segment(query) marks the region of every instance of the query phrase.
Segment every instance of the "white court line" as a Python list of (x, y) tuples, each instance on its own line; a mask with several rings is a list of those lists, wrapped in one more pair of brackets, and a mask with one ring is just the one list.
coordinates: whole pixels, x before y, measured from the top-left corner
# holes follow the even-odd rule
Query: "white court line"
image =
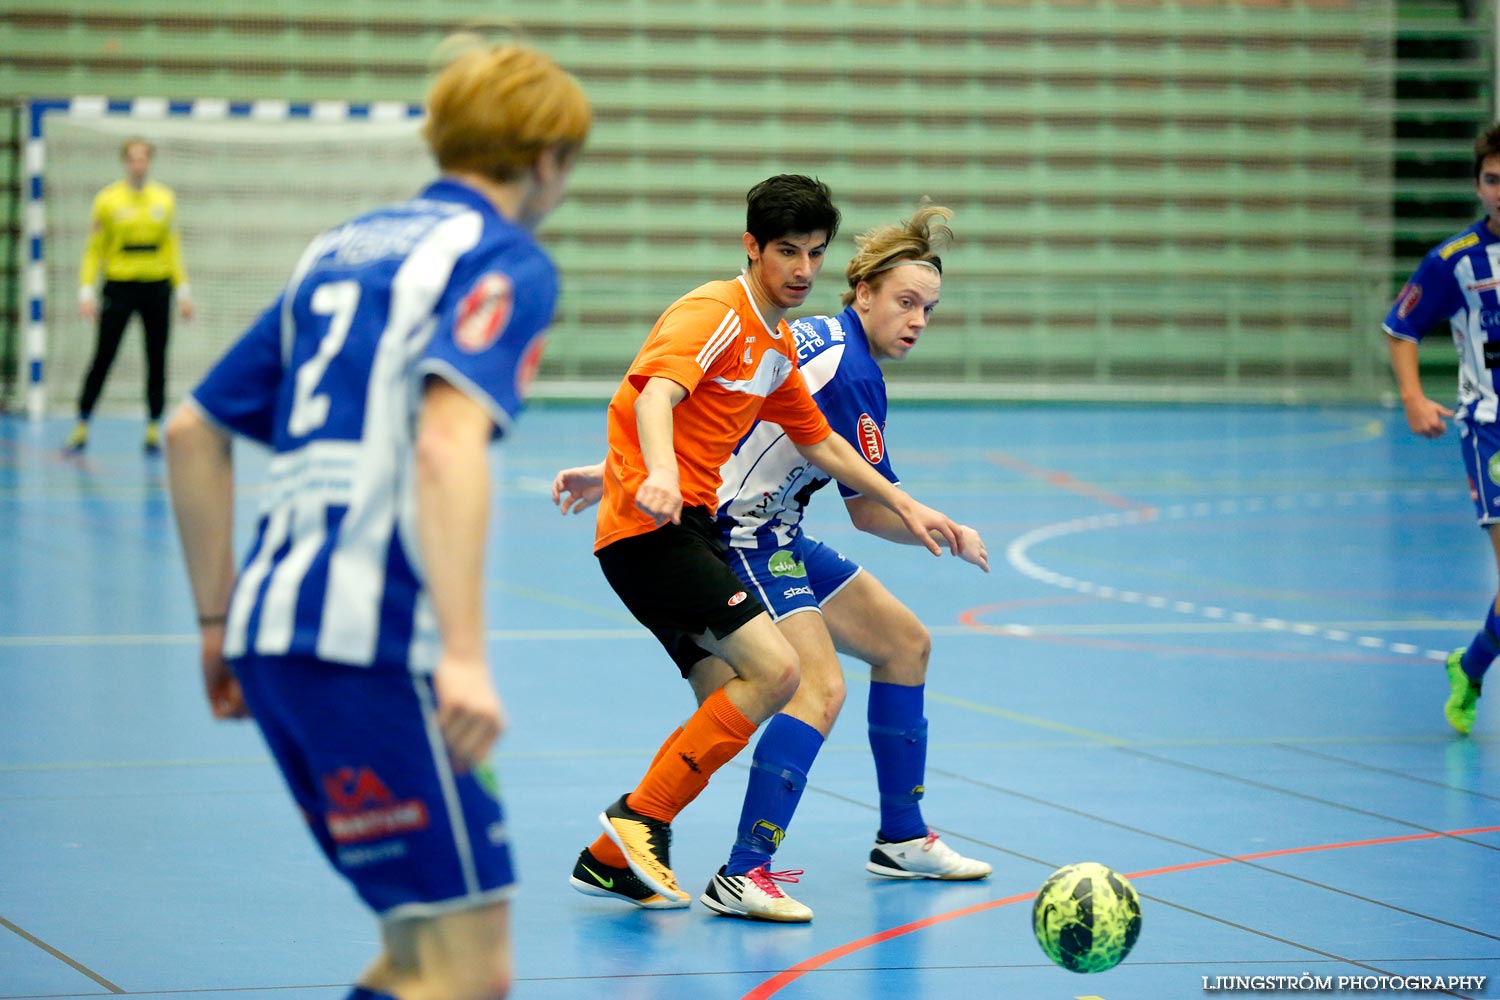
[[(122, 634), (118, 635), (70, 635), (0, 636), (0, 648), (29, 648), (135, 646), (170, 646), (196, 644), (199, 640), (198, 634)], [(652, 635), (643, 628), (602, 628), (598, 629), (567, 629), (491, 630), (486, 633), (486, 641), (548, 641), (650, 639)]]
[[(1283, 619), (1117, 588), (1094, 581), (1080, 580), (1041, 566), (1031, 558), (1030, 549), (1044, 541), (1119, 525), (1130, 526), (1159, 521), (1256, 512), (1268, 509), (1287, 510), (1302, 507), (1318, 509), (1331, 505), (1348, 506), (1359, 500), (1383, 504), (1392, 499), (1389, 490), (1341, 491), (1331, 497), (1319, 493), (1210, 502), (1177, 503), (1159, 508), (1145, 508), (1104, 516), (1094, 515), (1043, 526), (1014, 538), (1007, 547), (1006, 559), (1017, 571), (1042, 583), (1102, 598), (1167, 610), (1186, 616), (1228, 621), (1211, 627), (1216, 631), (1234, 630), (1236, 626), (1272, 631), (1286, 631), (1371, 649), (1387, 649), (1392, 653), (1445, 661), (1448, 650), (1422, 649), (1410, 642), (1394, 642), (1368, 633), (1382, 628), (1412, 630), (1440, 627), (1464, 628), (1452, 623), (1318, 623)], [(1448, 495), (1451, 491), (1406, 491), (1399, 494), (1405, 499), (1421, 502)], [(1048, 634), (1053, 628), (1031, 626), (1029, 634)], [(1113, 631), (1129, 631), (1129, 626), (1109, 626)]]
[[(1028, 625), (1017, 623), (989, 626), (989, 630), (1002, 629), (1017, 635), (1074, 635), (1243, 633), (1257, 631), (1265, 627), (1261, 622), (1209, 622)], [(0, 648), (67, 648), (143, 646), (185, 646), (199, 642), (197, 634), (171, 634), (61, 635), (0, 636)], [(568, 629), (492, 630), (486, 633), (486, 641), (615, 641), (623, 639), (637, 640), (651, 638), (645, 629)], [(1438, 620), (1415, 620), (1411, 621), (1370, 621), (1341, 624), (1367, 631), (1450, 631), (1467, 627), (1467, 622)], [(1350, 632), (1308, 622), (1296, 628), (1301, 634), (1318, 634), (1336, 641), (1349, 641)], [(964, 625), (932, 625), (927, 628), (935, 636), (973, 636), (974, 628)], [(1410, 644), (1392, 642), (1392, 651), (1414, 654), (1420, 651)]]

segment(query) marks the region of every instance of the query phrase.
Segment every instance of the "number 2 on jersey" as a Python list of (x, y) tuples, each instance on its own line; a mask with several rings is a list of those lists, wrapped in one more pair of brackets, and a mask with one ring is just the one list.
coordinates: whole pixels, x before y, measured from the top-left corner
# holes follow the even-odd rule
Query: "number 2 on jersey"
[(353, 322), (360, 296), (360, 287), (355, 281), (339, 281), (320, 285), (312, 294), (309, 306), (314, 315), (329, 317), (328, 327), (319, 342), (316, 353), (299, 367), (295, 375), (294, 396), (287, 426), (290, 434), (295, 437), (305, 436), (323, 426), (329, 417), (330, 397), (316, 391), (330, 363), (343, 347)]

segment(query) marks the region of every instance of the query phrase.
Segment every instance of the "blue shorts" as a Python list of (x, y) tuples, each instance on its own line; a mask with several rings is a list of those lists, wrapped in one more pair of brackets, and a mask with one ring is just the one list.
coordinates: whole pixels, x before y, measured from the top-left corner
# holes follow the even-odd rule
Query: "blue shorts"
[(1500, 427), (1491, 423), (1480, 423), (1461, 417), (1457, 421), (1463, 458), (1469, 482), (1471, 497), (1475, 505), (1478, 523), (1483, 526), (1500, 522)]
[(383, 918), (425, 917), (508, 899), (515, 877), (495, 776), (487, 765), (455, 775), (435, 723), (435, 699), (431, 679), (402, 669), (347, 667), (303, 659), (253, 656), (237, 660), (233, 665), (250, 709), (312, 833), (335, 868), (347, 878), (364, 901)]
[(845, 557), (835, 549), (802, 533), (789, 546), (773, 549), (731, 548), (731, 565), (739, 577), (759, 598), (775, 621), (802, 611), (817, 611), (861, 571), (861, 567)]

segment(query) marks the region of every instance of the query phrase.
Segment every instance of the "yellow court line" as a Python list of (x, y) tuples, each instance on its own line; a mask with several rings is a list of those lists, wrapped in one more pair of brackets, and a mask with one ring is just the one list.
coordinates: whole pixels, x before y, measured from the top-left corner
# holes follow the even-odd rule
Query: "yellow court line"
[(1042, 718), (1015, 712), (930, 691), (925, 694), (926, 700), (939, 702), (971, 711), (1074, 736), (1113, 746), (1126, 746), (1129, 741), (1107, 734), (1084, 729)]
[(571, 598), (549, 591), (507, 583), (502, 581), (490, 581), (493, 586), (502, 591), (559, 607), (580, 611), (609, 620), (630, 624), (636, 624), (635, 618), (627, 612), (616, 607), (605, 607)]
[[(925, 700), (941, 703), (1051, 731), (1059, 732), (1094, 742), (1114, 746), (1128, 745), (1129, 741), (1111, 735), (1088, 730), (1043, 718), (1010, 711), (993, 706), (954, 697), (933, 691), (930, 687), (925, 690)], [(850, 669), (845, 669), (846, 676), (870, 682), (869, 672)]]

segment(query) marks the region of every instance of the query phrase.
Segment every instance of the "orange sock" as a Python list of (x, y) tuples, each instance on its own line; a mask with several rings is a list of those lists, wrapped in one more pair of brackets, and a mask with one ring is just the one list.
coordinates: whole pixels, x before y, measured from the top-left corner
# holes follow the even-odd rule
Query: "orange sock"
[(654, 819), (670, 821), (702, 791), (712, 774), (745, 747), (757, 728), (732, 703), (721, 688), (713, 693), (688, 720), (667, 753), (660, 754), (627, 801), (630, 808)]
[[(622, 852), (608, 836), (601, 834), (595, 842), (590, 846), (589, 851), (602, 863), (617, 868), (627, 868), (627, 862)], [(651, 764), (653, 767), (660, 761), (683, 732), (683, 727), (678, 726), (660, 746)]]
[(624, 854), (606, 835), (601, 834), (589, 848), (594, 857), (604, 864), (616, 868), (624, 868), (628, 867)]

